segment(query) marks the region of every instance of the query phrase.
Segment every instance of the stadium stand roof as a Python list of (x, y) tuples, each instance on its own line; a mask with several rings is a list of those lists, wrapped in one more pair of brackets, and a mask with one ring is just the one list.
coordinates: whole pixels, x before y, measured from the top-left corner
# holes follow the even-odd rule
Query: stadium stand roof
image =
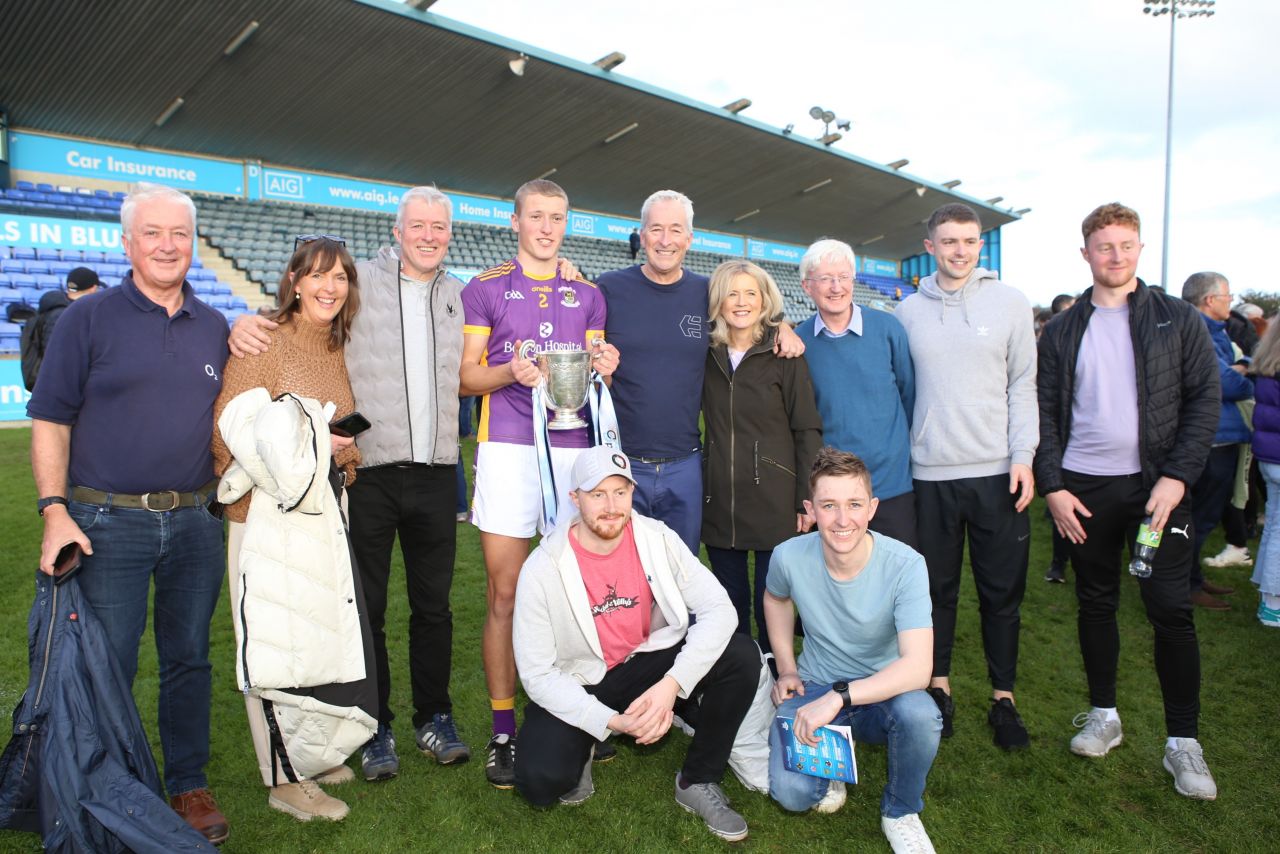
[[(957, 199), (978, 208), (988, 229), (1018, 219), (1013, 213), (708, 104), (389, 0), (234, 0), (190, 3), (167, 0), (121, 0), (111, 3), (8, 0), (0, 35), (0, 99), (14, 126), (173, 150), (224, 156), (409, 184), (432, 181), (445, 188), (509, 198), (520, 183), (548, 172), (567, 189), (575, 207), (634, 216), (647, 194), (670, 186), (694, 199), (698, 227), (803, 245), (823, 235), (839, 237), (870, 256), (897, 259), (921, 252), (922, 222), (937, 205)], [(261, 25), (237, 50), (224, 53), (251, 20)], [(522, 54), (529, 58), (522, 77), (512, 73), (507, 63)], [(156, 121), (180, 96), (183, 105), (159, 126)]]

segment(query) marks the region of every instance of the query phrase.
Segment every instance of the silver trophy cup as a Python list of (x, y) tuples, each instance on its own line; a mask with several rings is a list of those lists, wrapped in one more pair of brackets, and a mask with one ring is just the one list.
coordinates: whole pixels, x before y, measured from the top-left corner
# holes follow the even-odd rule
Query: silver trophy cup
[(551, 430), (566, 430), (587, 427), (588, 423), (577, 414), (587, 402), (590, 385), (591, 353), (585, 350), (553, 351), (538, 353), (533, 342), (526, 342), (521, 349), (521, 358), (530, 358), (536, 355), (537, 363), (545, 383), (545, 397), (547, 405), (556, 414), (546, 427)]

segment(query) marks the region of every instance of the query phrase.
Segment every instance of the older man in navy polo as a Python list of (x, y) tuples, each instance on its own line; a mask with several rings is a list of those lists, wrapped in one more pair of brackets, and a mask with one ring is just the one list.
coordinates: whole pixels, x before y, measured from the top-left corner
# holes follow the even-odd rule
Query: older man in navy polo
[(27, 411), (32, 420), (32, 463), (44, 525), (40, 570), (51, 574), (59, 550), (76, 542), (85, 552), (80, 581), (130, 685), (136, 673), (139, 642), (145, 628), (151, 580), (155, 580), (155, 633), (159, 664), (159, 729), (164, 758), (165, 783), (172, 807), (215, 845), (228, 837), (228, 826), (208, 788), (204, 769), (208, 760), (211, 689), (209, 626), (221, 587), (224, 562), (222, 522), (208, 508), (215, 487), (210, 450), (213, 408), (227, 355), (227, 323), (219, 313), (197, 300), (185, 277), (192, 259), (196, 209), (188, 196), (160, 185), (140, 184), (121, 206), (122, 241), (133, 268), (119, 286), (79, 299), (65, 311), (52, 337)]

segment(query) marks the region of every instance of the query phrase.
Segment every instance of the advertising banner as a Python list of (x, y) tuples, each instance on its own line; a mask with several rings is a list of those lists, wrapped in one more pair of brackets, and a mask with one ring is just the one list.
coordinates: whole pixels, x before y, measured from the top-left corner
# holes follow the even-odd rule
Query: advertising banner
[(406, 187), (402, 185), (389, 184), (338, 177), (249, 163), (247, 167), (249, 199), (281, 201), (395, 213)]
[(805, 251), (806, 247), (795, 245), (769, 242), (751, 238), (747, 238), (748, 258), (752, 260), (758, 260), (775, 261), (798, 265)]
[(244, 165), (240, 162), (224, 161), (187, 154), (173, 154), (104, 143), (54, 137), (28, 131), (11, 131), (10, 136), (10, 167), (15, 170), (44, 173), (65, 177), (72, 186), (79, 177), (132, 183), (142, 181), (159, 183), (181, 189), (236, 196), (244, 195)]
[(107, 252), (121, 252), (121, 226), (117, 223), (60, 219), (48, 217), (17, 215), (0, 215), (0, 245), (66, 250), (93, 250)]
[(895, 261), (874, 258), (866, 256), (858, 256), (858, 271), (866, 274), (889, 277), (898, 277), (898, 265)]
[(27, 420), (26, 405), (31, 396), (26, 390), (22, 379), (20, 359), (0, 359), (0, 421)]

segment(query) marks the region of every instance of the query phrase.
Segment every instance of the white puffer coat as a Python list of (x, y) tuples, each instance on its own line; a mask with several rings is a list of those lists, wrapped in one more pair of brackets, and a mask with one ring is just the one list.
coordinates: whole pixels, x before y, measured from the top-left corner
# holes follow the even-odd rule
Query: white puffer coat
[(359, 681), (367, 677), (360, 619), (345, 526), (329, 481), (330, 445), (326, 413), (317, 401), (285, 393), (273, 402), (264, 387), (238, 394), (225, 408), (217, 424), (234, 459), (217, 488), (219, 501), (229, 504), (253, 490), (239, 557), (240, 585), (230, 592), (237, 643), (237, 683), (242, 691), (271, 700), (289, 758), (300, 775), (307, 777), (338, 765), (376, 732), (376, 720), (357, 706), (340, 707), (291, 693), (289, 689)]

